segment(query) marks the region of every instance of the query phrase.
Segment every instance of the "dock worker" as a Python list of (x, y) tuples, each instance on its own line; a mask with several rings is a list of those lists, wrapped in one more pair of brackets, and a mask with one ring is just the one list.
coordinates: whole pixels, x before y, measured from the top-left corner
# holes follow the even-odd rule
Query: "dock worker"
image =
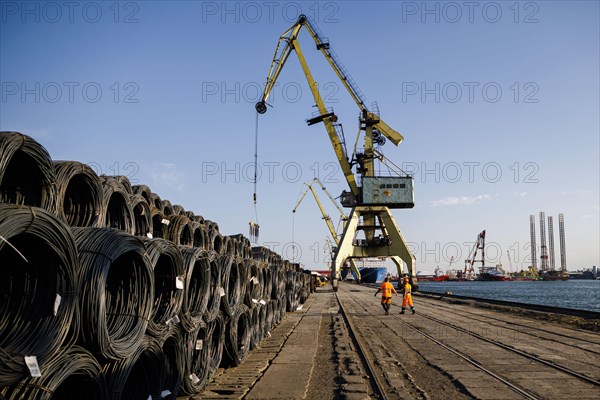
[(405, 310), (407, 305), (411, 307), (412, 314), (415, 314), (415, 309), (413, 305), (412, 297), (411, 290), (412, 292), (412, 287), (409, 282), (409, 278), (408, 277), (404, 277), (402, 287), (403, 298), (402, 301), (402, 309), (399, 314), (405, 314)]
[(383, 293), (382, 294), (381, 299), (381, 304), (385, 312), (385, 316), (389, 314), (389, 310), (391, 306), (392, 292), (398, 296), (397, 292), (389, 281), (389, 277), (385, 277), (384, 281), (377, 291), (374, 296), (376, 297), (379, 292)]

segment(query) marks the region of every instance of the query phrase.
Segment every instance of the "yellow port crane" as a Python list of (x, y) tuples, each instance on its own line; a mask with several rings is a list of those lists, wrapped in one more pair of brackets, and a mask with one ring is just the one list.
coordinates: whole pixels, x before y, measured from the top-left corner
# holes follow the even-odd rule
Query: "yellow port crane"
[[(341, 202), (344, 207), (353, 207), (336, 250), (332, 264), (332, 288), (337, 291), (340, 268), (350, 259), (376, 257), (391, 257), (398, 269), (398, 276), (402, 276), (404, 262), (412, 279), (413, 288), (417, 287), (415, 258), (403, 237), (391, 213), (390, 208), (414, 208), (413, 177), (406, 174), (402, 175), (375, 176), (374, 159), (384, 160), (383, 155), (375, 149), (373, 145), (383, 145), (387, 139), (395, 145), (403, 141), (403, 136), (385, 123), (376, 112), (372, 112), (367, 108), (364, 96), (327, 41), (312, 22), (304, 15), (300, 15), (298, 21), (280, 36), (269, 71), (261, 100), (256, 105), (256, 109), (259, 114), (264, 114), (267, 110), (269, 96), (287, 60), (292, 52), (296, 53), (317, 107), (318, 112), (306, 121), (309, 126), (323, 121), (337, 158), (350, 190), (342, 192)], [(302, 28), (306, 29), (316, 44), (316, 49), (321, 52), (360, 110), (359, 128), (356, 143), (364, 130), (364, 150), (358, 152), (355, 145), (352, 156), (348, 154), (341, 125), (336, 123), (338, 119), (333, 110), (326, 107), (301, 49), (298, 38)], [(352, 168), (355, 167), (359, 178), (358, 183)], [(364, 239), (358, 239), (357, 233), (363, 233)]]
[[(335, 245), (334, 250), (339, 246), (339, 239), (336, 228), (334, 226), (331, 218), (327, 213), (320, 200), (313, 186), (318, 183), (322, 190), (327, 196), (339, 212), (341, 221), (344, 225), (348, 219), (343, 210), (328, 191), (323, 184), (318, 178), (314, 178), (310, 183), (304, 183), (305, 188), (292, 212), (295, 213), (310, 190), (315, 200), (322, 215), (322, 219), (325, 220), (327, 226)], [(361, 275), (353, 260), (349, 260), (350, 267), (359, 281)]]

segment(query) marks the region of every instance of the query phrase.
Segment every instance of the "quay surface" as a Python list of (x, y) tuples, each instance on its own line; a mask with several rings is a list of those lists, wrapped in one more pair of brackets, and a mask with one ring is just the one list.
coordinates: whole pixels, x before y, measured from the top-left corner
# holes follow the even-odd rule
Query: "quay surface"
[(394, 297), (390, 315), (385, 316), (372, 288), (343, 283), (335, 294), (327, 286), (312, 294), (301, 310), (288, 314), (261, 344), (260, 348), (251, 351), (241, 366), (220, 371), (203, 394), (179, 399), (267, 399), (336, 398), (359, 399), (374, 398), (397, 399), (600, 399), (600, 333), (579, 328), (543, 314), (513, 310), (498, 311), (492, 307), (480, 307), (472, 302), (415, 295), (416, 314), (399, 315), (401, 297)]

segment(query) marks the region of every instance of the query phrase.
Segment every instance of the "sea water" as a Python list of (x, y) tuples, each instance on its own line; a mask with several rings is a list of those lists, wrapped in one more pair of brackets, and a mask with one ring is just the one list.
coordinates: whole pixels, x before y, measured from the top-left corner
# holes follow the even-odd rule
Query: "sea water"
[(569, 280), (565, 281), (473, 281), (419, 282), (419, 290), (441, 293), (451, 292), (456, 295), (468, 296), (482, 298), (558, 307), (593, 311), (600, 312), (600, 280)]

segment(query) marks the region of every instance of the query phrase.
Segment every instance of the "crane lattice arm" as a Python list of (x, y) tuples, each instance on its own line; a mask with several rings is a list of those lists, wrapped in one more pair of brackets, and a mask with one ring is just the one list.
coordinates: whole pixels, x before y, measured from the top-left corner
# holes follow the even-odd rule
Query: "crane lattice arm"
[(314, 178), (311, 183), (303, 183), (306, 187), (299, 200), (294, 208), (292, 212), (295, 213), (298, 208), (310, 190), (317, 204), (322, 215), (322, 217), (325, 221), (333, 239), (337, 246), (339, 239), (335, 228), (333, 225), (331, 218), (327, 213), (322, 204), (318, 196), (313, 187), (314, 183), (318, 183), (323, 191), (325, 192), (331, 201), (336, 207), (340, 213), (342, 220), (347, 220), (347, 216), (343, 212), (341, 208), (326, 189), (322, 183), (318, 178)]
[[(330, 140), (339, 163), (352, 193), (357, 199), (361, 194), (352, 170), (352, 165), (346, 150), (343, 137), (341, 138), (334, 124), (337, 120), (337, 116), (331, 109), (327, 109), (319, 92), (317, 85), (307, 64), (297, 39), (304, 26), (314, 41), (318, 50), (320, 50), (348, 92), (362, 112), (362, 120), (366, 126), (379, 132), (397, 146), (404, 138), (381, 120), (377, 114), (370, 112), (366, 106), (364, 96), (327, 41), (316, 27), (305, 15), (301, 15), (296, 23), (281, 36), (278, 42), (268, 75), (264, 91), (261, 100), (256, 105), (256, 110), (261, 114), (266, 112), (268, 99), (283, 68), (292, 51), (295, 51), (307, 80), (318, 109), (318, 115), (306, 121), (310, 125), (320, 122), (324, 123)], [(365, 154), (372, 154), (372, 140), (365, 140)]]

